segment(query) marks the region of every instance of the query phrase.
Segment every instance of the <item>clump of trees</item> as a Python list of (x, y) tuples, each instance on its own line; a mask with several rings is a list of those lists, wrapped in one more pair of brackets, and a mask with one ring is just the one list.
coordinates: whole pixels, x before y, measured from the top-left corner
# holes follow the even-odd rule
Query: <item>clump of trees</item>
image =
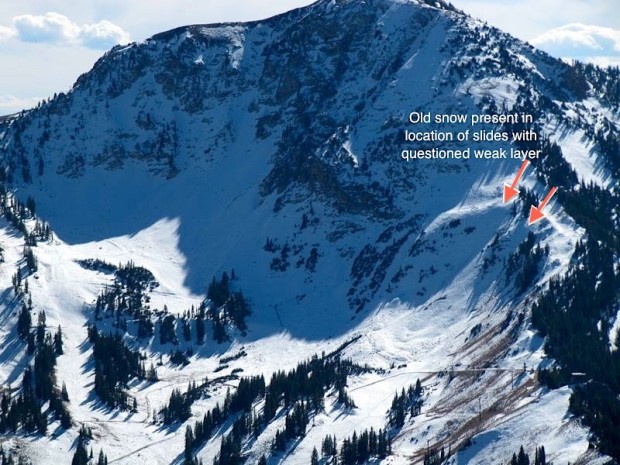
[(526, 239), (520, 244), (515, 252), (509, 256), (506, 265), (506, 284), (513, 280), (515, 289), (520, 293), (524, 292), (534, 281), (540, 270), (540, 264), (549, 253), (549, 246), (542, 247), (538, 245), (534, 233), (530, 231)]
[(420, 414), (423, 401), (422, 396), (423, 391), (419, 378), (416, 382), (415, 386), (411, 385), (407, 390), (403, 388), (400, 394), (395, 394), (393, 401), (388, 413), (388, 422), (389, 426), (399, 429), (403, 427), (407, 416), (414, 417)]
[(93, 345), (93, 353), (95, 364), (95, 377), (94, 390), (101, 400), (113, 408), (129, 409), (135, 407), (134, 403), (130, 403), (130, 399), (126, 391), (128, 382), (133, 378), (146, 379), (147, 375), (144, 359), (139, 352), (129, 349), (125, 344), (120, 334), (104, 334), (99, 332), (95, 326), (89, 326), (88, 330), (89, 340)]
[(63, 428), (71, 428), (71, 416), (68, 409), (69, 398), (64, 382), (62, 388), (58, 388), (55, 370), (58, 356), (62, 354), (62, 332), (60, 326), (54, 336), (46, 329), (46, 317), (45, 312), (39, 312), (36, 327), (32, 327), (29, 305), (23, 304), (18, 317), (17, 331), (20, 338), (28, 343), (28, 353), (35, 356), (33, 362), (26, 367), (23, 376), (19, 395), (12, 398), (7, 392), (3, 392), (0, 404), (0, 432), (17, 432), (21, 426), (28, 433), (36, 432), (45, 435), (47, 431), (48, 419), (41, 409), (42, 405), (49, 402), (49, 407), (55, 418), (59, 420)]

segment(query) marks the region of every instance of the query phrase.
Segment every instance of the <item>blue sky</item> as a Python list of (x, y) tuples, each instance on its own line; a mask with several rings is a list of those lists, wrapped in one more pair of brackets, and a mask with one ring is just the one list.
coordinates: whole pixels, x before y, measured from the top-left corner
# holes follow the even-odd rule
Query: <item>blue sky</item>
[[(263, 18), (311, 3), (311, 0), (271, 0), (264, 2), (251, 0), (80, 0), (78, 9), (75, 2), (67, 0), (2, 0), (0, 6), (0, 114), (6, 114), (35, 105), (39, 100), (68, 89), (79, 75), (89, 70), (100, 55), (115, 44), (144, 39), (158, 32), (187, 24), (250, 20)], [(594, 61), (601, 64), (620, 63), (620, 0), (451, 0), (455, 6), (559, 57)]]

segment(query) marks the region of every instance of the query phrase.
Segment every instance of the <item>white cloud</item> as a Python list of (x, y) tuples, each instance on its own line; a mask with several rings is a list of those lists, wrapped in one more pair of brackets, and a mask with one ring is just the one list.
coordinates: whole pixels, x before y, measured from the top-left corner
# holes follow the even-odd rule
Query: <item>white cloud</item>
[(28, 97), (24, 98), (18, 97), (11, 95), (0, 95), (0, 115), (5, 115), (15, 113), (21, 110), (35, 107), (43, 98), (37, 97)]
[(582, 61), (590, 63), (597, 65), (601, 67), (620, 67), (620, 56), (598, 56), (594, 57), (583, 57)]
[(576, 23), (555, 28), (541, 34), (529, 42), (552, 55), (596, 64), (600, 66), (617, 66), (620, 61), (620, 31), (612, 28)]
[(67, 16), (53, 12), (49, 12), (42, 15), (20, 15), (13, 18), (11, 27), (0, 26), (0, 39), (14, 38), (23, 42), (82, 46), (95, 49), (106, 49), (118, 44), (124, 44), (130, 42), (130, 35), (120, 27), (110, 22), (105, 20), (92, 24), (79, 25), (70, 20)]
[(553, 29), (542, 34), (531, 40), (532, 44), (541, 48), (553, 46), (570, 46), (579, 48), (584, 47), (593, 50), (602, 50), (611, 48), (613, 51), (620, 52), (620, 30), (604, 27), (577, 23), (573, 23)]
[(3, 26), (0, 26), (0, 43), (1, 43), (9, 39), (14, 37), (17, 33), (11, 28)]
[(16, 32), (19, 39), (25, 42), (34, 42), (57, 43), (70, 42), (75, 40), (79, 31), (79, 27), (70, 21), (68, 17), (54, 12), (51, 12), (44, 15), (21, 15), (13, 18), (13, 27)]
[(87, 47), (99, 49), (106, 49), (118, 44), (125, 44), (130, 42), (130, 35), (120, 27), (106, 20), (90, 25), (84, 25), (81, 29), (78, 36), (81, 42)]

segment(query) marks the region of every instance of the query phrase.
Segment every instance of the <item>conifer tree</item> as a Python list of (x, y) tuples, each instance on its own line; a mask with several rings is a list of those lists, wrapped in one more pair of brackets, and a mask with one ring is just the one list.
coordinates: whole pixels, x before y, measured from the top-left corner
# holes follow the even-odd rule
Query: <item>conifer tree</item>
[(26, 341), (31, 328), (32, 321), (29, 309), (23, 304), (18, 317), (17, 328), (18, 335), (22, 340)]
[(75, 453), (72, 460), (71, 465), (88, 465), (89, 460), (88, 453), (86, 449), (85, 442), (81, 437), (78, 441)]
[(64, 353), (63, 349), (62, 330), (60, 325), (59, 324), (57, 333), (54, 336), (54, 345), (55, 351), (57, 355), (61, 355)]
[(317, 449), (314, 447), (312, 452), (311, 459), (311, 465), (319, 465), (319, 458)]

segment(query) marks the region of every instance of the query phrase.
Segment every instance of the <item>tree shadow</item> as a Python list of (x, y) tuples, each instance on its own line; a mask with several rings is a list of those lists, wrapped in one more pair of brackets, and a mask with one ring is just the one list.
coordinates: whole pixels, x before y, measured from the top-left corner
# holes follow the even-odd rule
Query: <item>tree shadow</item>
[(20, 354), (25, 350), (25, 343), (19, 339), (17, 335), (11, 332), (10, 334), (3, 343), (2, 348), (2, 360), (12, 361), (14, 365), (8, 374), (4, 382), (8, 385), (11, 385), (17, 382), (28, 364), (30, 356), (25, 353), (20, 358)]

